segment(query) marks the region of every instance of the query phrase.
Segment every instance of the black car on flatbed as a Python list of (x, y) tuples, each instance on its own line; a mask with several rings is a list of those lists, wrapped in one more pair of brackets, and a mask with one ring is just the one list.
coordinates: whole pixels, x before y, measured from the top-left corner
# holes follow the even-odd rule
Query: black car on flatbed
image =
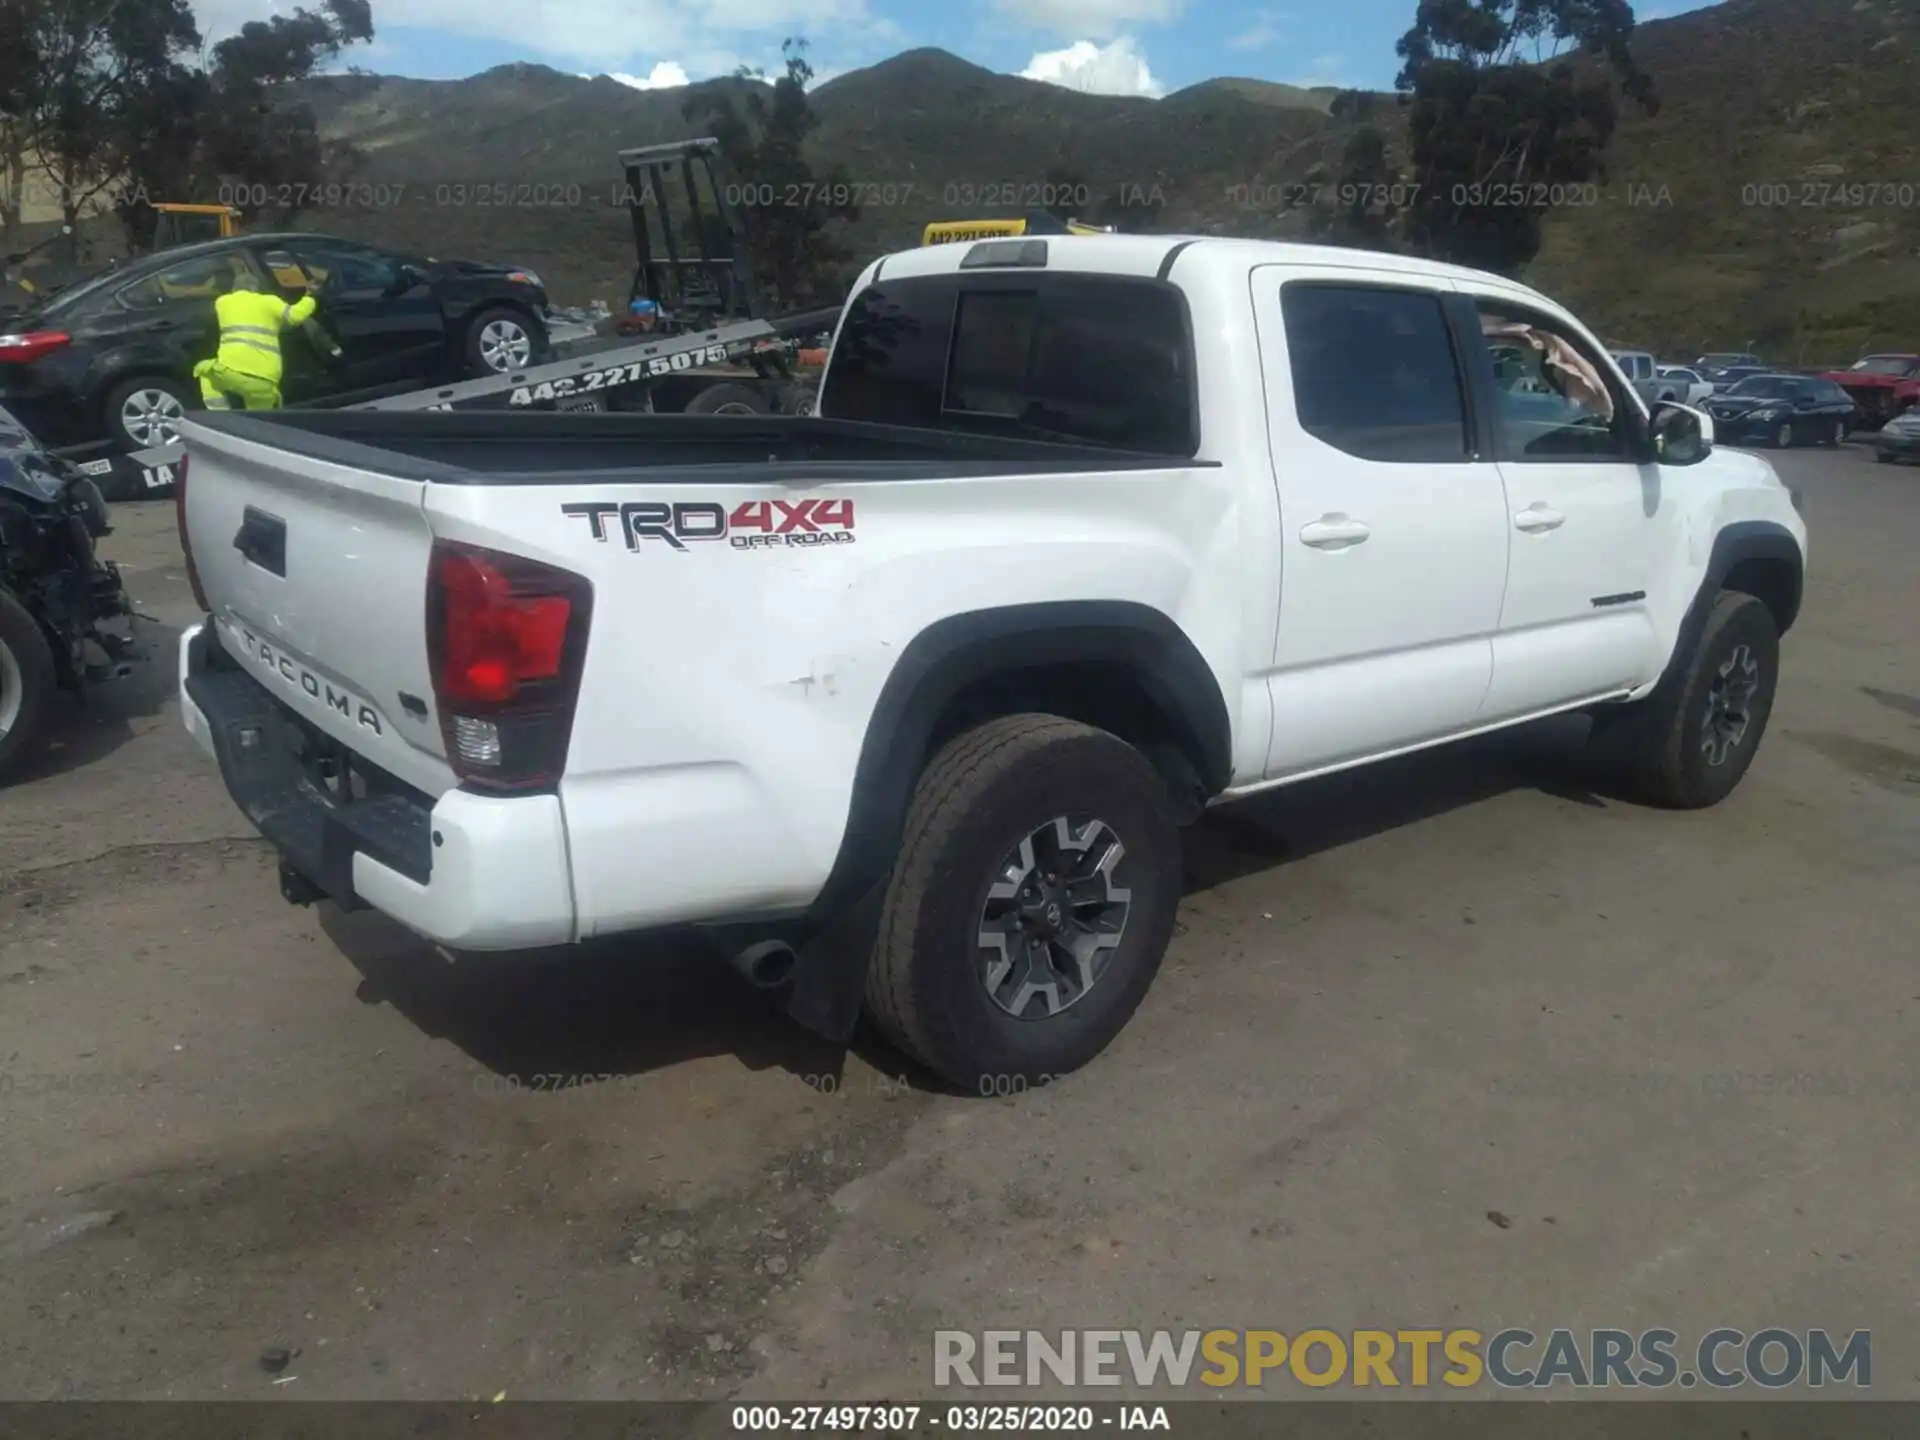
[(412, 390), (468, 376), (500, 373), (538, 362), (546, 353), (548, 299), (540, 276), (516, 267), (429, 260), (320, 234), (253, 234), (171, 249), (101, 273), (8, 320), (0, 337), (0, 401), (46, 445), (66, 448), (100, 440), (129, 451), (171, 442), (179, 415), (201, 402), (192, 366), (216, 353), (218, 333), (213, 301), (242, 272), (266, 290), (294, 300), (310, 284), (320, 298), (319, 333), (291, 330), (282, 340), (286, 404), (326, 403)]

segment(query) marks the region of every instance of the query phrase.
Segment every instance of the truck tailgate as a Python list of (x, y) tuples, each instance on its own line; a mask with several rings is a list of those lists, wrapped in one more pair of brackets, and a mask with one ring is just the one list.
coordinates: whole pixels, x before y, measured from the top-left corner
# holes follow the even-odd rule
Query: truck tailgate
[(433, 537), (423, 510), (425, 484), (276, 447), (196, 425), (188, 425), (185, 518), (193, 561), (208, 601), (221, 646), (280, 700), (349, 749), (418, 789), (436, 797), (454, 784), (434, 712), (424, 610)]

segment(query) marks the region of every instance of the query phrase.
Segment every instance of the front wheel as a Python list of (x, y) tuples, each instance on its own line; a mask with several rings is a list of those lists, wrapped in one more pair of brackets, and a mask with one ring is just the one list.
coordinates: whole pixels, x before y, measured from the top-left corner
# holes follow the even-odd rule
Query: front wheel
[(1666, 685), (1631, 712), (1618, 716), (1602, 733), (1613, 742), (1630, 788), (1652, 803), (1674, 809), (1703, 809), (1721, 801), (1737, 786), (1751, 764), (1768, 724), (1778, 679), (1780, 638), (1772, 614), (1759, 598), (1725, 590), (1717, 596), (1690, 654), (1675, 657), (1677, 683)]
[(37, 750), (58, 682), (52, 652), (34, 617), (10, 595), (0, 590), (0, 780)]
[(469, 370), (476, 376), (483, 377), (525, 368), (540, 359), (544, 348), (533, 322), (523, 313), (507, 307), (497, 307), (482, 312), (471, 321), (467, 329), (466, 359)]
[(1831, 448), (1838, 448), (1845, 442), (1847, 431), (1845, 421), (1836, 421), (1826, 443)]
[(992, 720), (952, 740), (932, 759), (916, 786), (896, 867), (890, 879), (866, 982), (867, 1011), (892, 1042), (963, 1090), (985, 1094), (1039, 1084), (1087, 1064), (1121, 1031), (1144, 996), (1169, 944), (1181, 891), (1181, 850), (1166, 784), (1138, 750), (1106, 732), (1053, 716), (1026, 713)]
[(1793, 447), (1795, 440), (1795, 431), (1791, 422), (1782, 422), (1774, 433), (1773, 440), (1774, 447), (1780, 449), (1787, 449)]

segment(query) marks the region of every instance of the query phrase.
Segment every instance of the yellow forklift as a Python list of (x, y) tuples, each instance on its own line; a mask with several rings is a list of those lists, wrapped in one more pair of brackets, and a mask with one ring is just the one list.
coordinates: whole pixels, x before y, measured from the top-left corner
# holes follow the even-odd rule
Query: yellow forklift
[(241, 212), (228, 205), (162, 202), (152, 202), (150, 207), (158, 213), (152, 247), (156, 251), (182, 245), (232, 237), (240, 233)]

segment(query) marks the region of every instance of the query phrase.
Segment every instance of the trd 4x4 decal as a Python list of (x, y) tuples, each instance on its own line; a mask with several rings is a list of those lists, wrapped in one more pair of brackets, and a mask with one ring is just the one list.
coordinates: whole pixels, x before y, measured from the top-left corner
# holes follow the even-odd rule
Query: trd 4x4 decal
[(579, 502), (562, 504), (563, 515), (584, 518), (595, 541), (608, 542), (610, 522), (616, 523), (629, 551), (639, 551), (644, 541), (658, 541), (684, 554), (692, 543), (722, 541), (739, 550), (846, 544), (854, 541), (855, 508), (851, 499), (811, 499), (746, 501), (729, 510), (717, 502)]

